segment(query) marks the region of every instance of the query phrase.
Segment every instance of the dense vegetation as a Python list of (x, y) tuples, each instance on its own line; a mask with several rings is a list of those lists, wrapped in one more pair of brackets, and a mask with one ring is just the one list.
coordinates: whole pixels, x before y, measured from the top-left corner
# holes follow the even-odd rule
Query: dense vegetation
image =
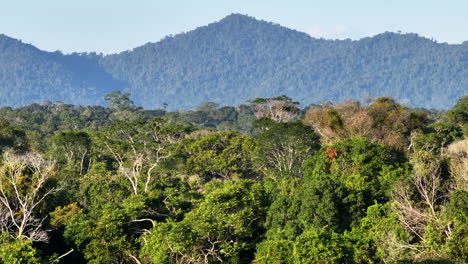
[(48, 53), (40, 50), (31, 45), (24, 44), (16, 40), (0, 34), (0, 106), (21, 106), (50, 99), (56, 101), (61, 101), (87, 105), (104, 104), (102, 99), (105, 94), (124, 88), (123, 83), (115, 80), (98, 65), (97, 60), (99, 56), (91, 54), (78, 54), (64, 55), (60, 52)]
[(288, 97), (260, 98), (236, 107), (220, 107), (213, 103), (206, 103), (191, 111), (146, 110), (133, 104), (128, 93), (115, 92), (104, 97), (109, 107), (70, 105), (50, 102), (17, 108), (0, 108), (0, 263), (327, 263), (467, 263), (468, 256), (468, 97), (462, 97), (450, 111), (440, 112), (406, 108), (390, 98), (382, 97), (364, 104), (349, 101), (341, 104), (324, 104), (302, 109)]
[(86, 105), (103, 104), (101, 98), (109, 92), (120, 90), (133, 93), (137, 104), (149, 109), (161, 107), (167, 102), (169, 109), (190, 109), (208, 100), (223, 105), (238, 105), (246, 100), (258, 97), (271, 97), (284, 94), (296, 99), (304, 105), (329, 101), (340, 102), (344, 99), (360, 100), (364, 97), (392, 96), (404, 104), (416, 107), (447, 109), (453, 106), (458, 98), (466, 94), (468, 87), (468, 42), (458, 45), (441, 44), (414, 34), (385, 33), (358, 41), (313, 39), (306, 34), (246, 16), (234, 14), (220, 21), (186, 33), (170, 36), (157, 43), (149, 43), (133, 50), (106, 56), (95, 54), (78, 54), (64, 55), (59, 52), (49, 53), (0, 35), (0, 106), (22, 106), (47, 100)]

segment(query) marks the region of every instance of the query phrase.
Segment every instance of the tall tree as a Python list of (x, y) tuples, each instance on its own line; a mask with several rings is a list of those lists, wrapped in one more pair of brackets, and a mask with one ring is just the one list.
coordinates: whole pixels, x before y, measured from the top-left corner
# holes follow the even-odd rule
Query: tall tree
[(25, 237), (34, 241), (47, 241), (48, 236), (43, 226), (46, 217), (38, 212), (40, 207), (48, 197), (58, 191), (56, 188), (50, 185), (55, 173), (54, 171), (55, 161), (45, 159), (37, 153), (29, 153), (22, 155), (17, 155), (11, 152), (4, 153), (4, 162), (0, 170), (0, 223), (2, 232), (9, 233), (12, 237), (17, 238)]

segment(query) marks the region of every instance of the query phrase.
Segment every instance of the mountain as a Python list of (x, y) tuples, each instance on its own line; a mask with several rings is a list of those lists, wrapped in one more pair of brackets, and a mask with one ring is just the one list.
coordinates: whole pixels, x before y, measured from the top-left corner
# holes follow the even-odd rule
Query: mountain
[(438, 108), (450, 108), (460, 96), (468, 94), (468, 41), (458, 45), (440, 43), (412, 34), (385, 33), (355, 41), (315, 39), (304, 33), (243, 15), (233, 14), (219, 21), (189, 32), (167, 37), (156, 43), (148, 43), (133, 50), (111, 55), (48, 53), (10, 39), (0, 38), (0, 92), (1, 96), (0, 105), (20, 105), (44, 99), (59, 100), (76, 104), (92, 104), (101, 102), (102, 95), (112, 90), (122, 90), (132, 93), (135, 102), (147, 108), (161, 107), (166, 102), (171, 109), (191, 108), (205, 101), (211, 101), (222, 104), (236, 105), (256, 97), (270, 97), (285, 94), (305, 104), (380, 96), (393, 96), (401, 102), (415, 107)]
[(0, 106), (19, 106), (47, 100), (60, 101), (77, 104), (102, 104), (104, 95), (119, 89), (125, 88), (124, 82), (116, 80), (101, 68), (98, 62), (100, 58), (97, 54), (76, 54), (64, 55), (60, 52), (48, 52), (42, 51), (30, 45), (0, 34)]

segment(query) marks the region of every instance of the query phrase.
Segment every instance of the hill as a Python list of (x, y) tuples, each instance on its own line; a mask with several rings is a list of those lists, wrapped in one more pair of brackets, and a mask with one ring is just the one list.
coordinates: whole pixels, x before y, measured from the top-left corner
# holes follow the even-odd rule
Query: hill
[(100, 57), (95, 54), (73, 54), (65, 55), (60, 52), (47, 52), (40, 50), (35, 47), (4, 35), (0, 35), (0, 106), (20, 106), (47, 100), (60, 101), (77, 104), (102, 104), (104, 95), (113, 91), (124, 88), (123, 83), (116, 80), (103, 70), (97, 62)]
[(92, 104), (101, 102), (102, 95), (112, 90), (123, 90), (132, 93), (136, 103), (147, 108), (157, 108), (168, 102), (170, 109), (191, 108), (205, 101), (211, 101), (221, 104), (235, 105), (256, 97), (271, 97), (284, 94), (306, 104), (353, 99), (378, 96), (392, 96), (404, 103), (415, 107), (438, 108), (449, 108), (468, 91), (468, 42), (458, 45), (440, 43), (412, 34), (385, 33), (356, 41), (315, 39), (306, 34), (244, 15), (234, 14), (219, 21), (189, 32), (167, 37), (156, 43), (148, 43), (133, 50), (106, 56), (94, 54), (64, 54), (42, 52), (29, 45), (15, 43), (16, 49), (4, 49), (0, 43), (0, 93), (10, 96), (2, 96), (1, 105), (20, 105), (41, 99), (55, 100), (59, 93), (67, 103), (82, 104)]

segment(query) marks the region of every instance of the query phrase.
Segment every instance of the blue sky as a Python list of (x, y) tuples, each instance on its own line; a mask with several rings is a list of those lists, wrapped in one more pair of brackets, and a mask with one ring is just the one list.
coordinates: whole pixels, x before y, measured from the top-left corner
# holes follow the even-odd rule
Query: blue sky
[(3, 0), (0, 9), (0, 32), (49, 51), (61, 50), (66, 53), (90, 51), (112, 53), (128, 50), (148, 42), (155, 42), (167, 35), (181, 33), (218, 20), (232, 13), (248, 14), (257, 18), (277, 23), (287, 27), (306, 32), (313, 36), (336, 39), (350, 38), (357, 39), (388, 31), (414, 32), (429, 38), (433, 38), (439, 42), (460, 43), (468, 40), (468, 0), (324, 0), (320, 1), (308, 0), (183, 0), (73, 0)]

